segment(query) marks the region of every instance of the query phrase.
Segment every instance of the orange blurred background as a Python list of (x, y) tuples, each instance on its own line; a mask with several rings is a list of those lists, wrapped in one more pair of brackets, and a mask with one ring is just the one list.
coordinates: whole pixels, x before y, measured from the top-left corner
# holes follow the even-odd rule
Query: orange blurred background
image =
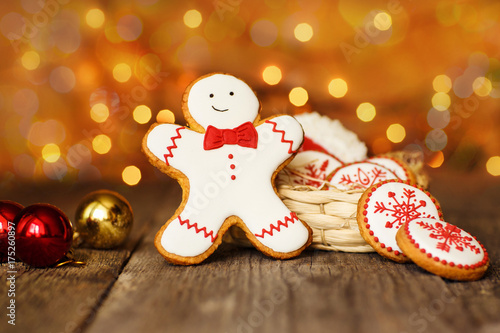
[(247, 0), (185, 1), (135, 0), (119, 1), (22, 0), (0, 2), (0, 88), (1, 132), (0, 151), (1, 185), (22, 181), (35, 182), (81, 182), (105, 180), (132, 185), (160, 177), (140, 151), (142, 137), (152, 123), (173, 113), (178, 124), (184, 122), (180, 109), (182, 93), (191, 80), (212, 71), (228, 72), (244, 79), (256, 90), (263, 107), (262, 115), (316, 111), (338, 119), (367, 143), (370, 154), (407, 149), (423, 151), (426, 163), (432, 168), (446, 168), (493, 177), (500, 175), (500, 4), (496, 1), (432, 1), (386, 0), (382, 1), (340, 0), (253, 1)]

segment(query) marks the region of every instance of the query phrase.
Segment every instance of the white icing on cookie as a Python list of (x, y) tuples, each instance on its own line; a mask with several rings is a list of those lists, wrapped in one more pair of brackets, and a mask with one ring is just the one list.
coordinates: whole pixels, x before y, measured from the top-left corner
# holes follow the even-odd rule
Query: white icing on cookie
[(363, 214), (366, 228), (370, 230), (371, 236), (385, 248), (390, 252), (391, 251), (402, 253), (396, 241), (396, 234), (398, 230), (406, 221), (410, 221), (417, 218), (430, 218), (439, 219), (442, 215), (430, 196), (425, 192), (416, 187), (397, 181), (391, 181), (374, 188), (374, 189), (365, 201)]
[(418, 218), (408, 223), (405, 230), (412, 243), (431, 258), (442, 263), (447, 263), (453, 266), (470, 266), (480, 264), (485, 258), (485, 253), (483, 247), (475, 238), (465, 231), (453, 225), (446, 222), (434, 219), (422, 218)]
[[(314, 151), (300, 151), (288, 165), (287, 168), (290, 175), (290, 179), (288, 179), (288, 183), (294, 185), (305, 185), (319, 187), (323, 185), (328, 175), (343, 164), (340, 161), (334, 157), (322, 152)], [(282, 175), (280, 172), (280, 178)]]
[(392, 179), (399, 179), (396, 175), (385, 167), (375, 164), (367, 162), (357, 162), (338, 168), (331, 176), (329, 181), (330, 185), (343, 190), (365, 188), (367, 188), (381, 181)]
[[(303, 139), (303, 131), (299, 123), (291, 116), (278, 116), (267, 120), (255, 128), (252, 123), (258, 115), (258, 101), (252, 90), (242, 81), (228, 75), (216, 74), (201, 79), (192, 86), (188, 99), (189, 109), (194, 120), (207, 129), (206, 133), (199, 133), (184, 127), (172, 124), (162, 124), (155, 127), (149, 132), (146, 142), (146, 148), (161, 161), (183, 173), (189, 179), (189, 191), (184, 209), (163, 231), (160, 242), (166, 252), (186, 257), (193, 257), (202, 254), (212, 246), (225, 219), (233, 215), (241, 218), (247, 227), (260, 243), (274, 251), (284, 253), (296, 251), (309, 241), (309, 231), (283, 203), (276, 194), (271, 182), (275, 170), (299, 148)], [(222, 112), (213, 110), (212, 106), (220, 110), (227, 110)]]
[(304, 128), (305, 136), (325, 149), (329, 153), (340, 159), (344, 163), (350, 163), (360, 161), (367, 158), (367, 149), (365, 144), (359, 140), (357, 135), (353, 132), (346, 129), (339, 120), (334, 120), (326, 116), (322, 116), (317, 112), (310, 112), (297, 115), (295, 117)]
[(409, 179), (408, 174), (408, 170), (400, 163), (396, 160), (389, 157), (383, 156), (376, 156), (365, 160), (368, 162), (374, 163), (383, 166), (393, 172), (399, 179), (403, 180), (407, 180)]

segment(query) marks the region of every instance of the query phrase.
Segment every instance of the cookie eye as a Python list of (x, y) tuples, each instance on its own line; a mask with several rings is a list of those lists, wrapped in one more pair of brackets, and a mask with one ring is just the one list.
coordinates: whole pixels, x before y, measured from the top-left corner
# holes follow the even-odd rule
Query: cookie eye
[(235, 95), (233, 94), (235, 93), (231, 91), (229, 94), (231, 96)]
[(212, 93), (208, 96), (211, 98), (215, 97), (214, 96), (214, 94)]

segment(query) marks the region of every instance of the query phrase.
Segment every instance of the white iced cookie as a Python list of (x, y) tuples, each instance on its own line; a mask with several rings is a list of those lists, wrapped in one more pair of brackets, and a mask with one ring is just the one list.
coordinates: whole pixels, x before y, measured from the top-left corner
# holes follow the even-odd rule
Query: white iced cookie
[(305, 134), (304, 150), (319, 150), (320, 147), (326, 152), (334, 156), (344, 163), (350, 163), (363, 160), (367, 158), (367, 149), (365, 144), (359, 140), (358, 136), (344, 127), (339, 120), (334, 120), (326, 116), (323, 116), (316, 112), (310, 112), (297, 115), (295, 117), (303, 127)]
[(329, 185), (342, 190), (365, 189), (381, 181), (392, 179), (399, 179), (393, 172), (383, 166), (367, 162), (357, 162), (337, 168), (327, 179), (329, 180)]
[(259, 120), (260, 104), (253, 90), (243, 81), (229, 74), (212, 73), (195, 80), (186, 90), (183, 99), (183, 112), (189, 127), (172, 124), (154, 124), (144, 138), (143, 149), (152, 164), (168, 175), (178, 180), (183, 190), (183, 201), (173, 216), (169, 219), (156, 235), (155, 244), (159, 252), (170, 262), (184, 265), (200, 263), (216, 250), (222, 240), (222, 236), (230, 226), (237, 225), (244, 230), (251, 243), (262, 252), (272, 257), (284, 259), (299, 255), (311, 241), (311, 229), (285, 206), (276, 194), (273, 182), (275, 176), (291, 159), (303, 142), (303, 131), (300, 125), (293, 117), (284, 115)]

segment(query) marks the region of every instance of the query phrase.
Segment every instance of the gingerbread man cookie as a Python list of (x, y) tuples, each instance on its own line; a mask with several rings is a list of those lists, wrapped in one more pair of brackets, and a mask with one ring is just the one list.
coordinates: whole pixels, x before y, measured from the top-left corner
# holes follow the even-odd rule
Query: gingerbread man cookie
[(274, 258), (285, 259), (299, 255), (311, 242), (311, 229), (283, 204), (277, 195), (273, 183), (276, 174), (291, 160), (303, 142), (303, 131), (299, 123), (291, 116), (282, 115), (259, 120), (260, 104), (253, 90), (243, 81), (229, 74), (213, 73), (199, 78), (189, 85), (184, 94), (182, 108), (188, 127), (171, 124), (154, 124), (144, 138), (143, 149), (152, 164), (178, 181), (183, 189), (183, 200), (173, 217), (169, 219), (156, 235), (155, 244), (158, 250), (169, 262), (186, 265), (200, 263), (216, 250), (222, 240), (222, 236), (230, 226), (236, 225), (243, 229), (251, 243), (262, 252)]

